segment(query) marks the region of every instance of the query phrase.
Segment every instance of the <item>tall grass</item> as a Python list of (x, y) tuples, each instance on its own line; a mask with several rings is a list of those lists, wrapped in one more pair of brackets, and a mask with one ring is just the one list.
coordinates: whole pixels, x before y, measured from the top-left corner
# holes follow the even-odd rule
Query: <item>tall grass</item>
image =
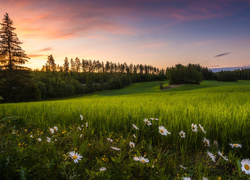
[[(233, 176), (237, 178), (244, 176), (238, 166), (238, 159), (249, 158), (250, 150), (250, 100), (250, 81), (242, 81), (231, 83), (225, 83), (213, 81), (205, 81), (200, 85), (188, 85), (168, 90), (159, 90), (159, 82), (138, 83), (124, 89), (83, 96), (78, 98), (52, 101), (10, 104), (0, 104), (0, 117), (18, 116), (24, 119), (25, 125), (21, 128), (19, 137), (15, 139), (11, 133), (15, 124), (1, 123), (1, 139), (3, 143), (9, 142), (2, 149), (1, 161), (5, 162), (7, 157), (13, 157), (22, 147), (33, 154), (44, 156), (48, 159), (53, 159), (53, 164), (48, 164), (42, 159), (40, 163), (47, 167), (41, 168), (47, 170), (49, 175), (53, 174), (54, 178), (62, 177), (66, 179), (75, 178), (105, 178), (110, 179), (154, 178), (178, 178), (188, 176), (198, 179), (204, 176), (210, 176), (214, 178), (219, 176), (226, 177)], [(38, 147), (36, 140), (30, 141), (27, 137), (30, 132), (34, 133), (37, 129), (44, 132), (43, 139), (50, 135), (48, 127), (58, 126), (61, 134), (54, 138), (59, 140), (52, 145), (45, 142)], [(230, 158), (231, 162), (223, 164), (221, 160), (216, 163), (211, 162), (206, 154), (207, 149), (202, 142), (204, 136), (212, 142), (218, 140), (218, 146), (212, 145), (209, 150), (215, 152), (220, 149)], [(69, 160), (67, 153), (77, 148), (78, 152), (85, 157), (76, 165)], [(146, 165), (133, 161), (133, 155), (141, 156), (145, 153), (151, 162)], [(48, 177), (38, 171), (36, 172), (19, 166), (20, 171), (25, 172), (27, 177), (32, 177), (41, 173), (41, 179)], [(112, 145), (118, 145), (122, 150), (118, 152), (110, 151), (110, 143), (106, 140), (107, 136), (115, 140)], [(18, 144), (19, 140), (24, 141), (26, 145), (15, 146), (16, 150), (11, 154), (6, 155), (5, 151), (14, 144)], [(200, 131), (196, 133), (191, 131), (191, 123), (202, 125), (207, 133)], [(143, 118), (157, 117), (160, 121), (154, 121), (152, 126), (145, 125)], [(158, 126), (164, 126), (172, 134), (164, 137), (159, 133)], [(228, 143), (237, 143), (242, 144), (242, 149), (232, 149)], [(21, 154), (16, 157), (19, 164), (27, 165)], [(136, 149), (132, 150), (128, 147), (128, 141), (135, 141)], [(98, 172), (98, 167), (103, 164), (108, 168), (106, 172)], [(186, 131), (186, 138), (182, 139), (178, 135), (181, 130)], [(189, 167), (187, 171), (179, 167), (180, 162)], [(37, 165), (34, 161), (29, 168), (37, 170)], [(132, 128), (133, 123), (141, 129), (137, 131)], [(77, 128), (83, 124), (85, 126), (81, 131)], [(133, 139), (132, 134), (137, 135), (137, 139)], [(79, 138), (79, 134), (83, 134), (83, 138)], [(49, 147), (52, 152), (45, 151)], [(83, 117), (83, 122), (80, 118), (80, 113)], [(85, 122), (89, 122), (87, 129)], [(103, 161), (106, 157), (110, 161)], [(35, 137), (41, 136), (36, 133)], [(68, 167), (72, 168), (69, 172)], [(63, 130), (67, 132), (62, 134)], [(65, 157), (61, 158), (64, 153)]]

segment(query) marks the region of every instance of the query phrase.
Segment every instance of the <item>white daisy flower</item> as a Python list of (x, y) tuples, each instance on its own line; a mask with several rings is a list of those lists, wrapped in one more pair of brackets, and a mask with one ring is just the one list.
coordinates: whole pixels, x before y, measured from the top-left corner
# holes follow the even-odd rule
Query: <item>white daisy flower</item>
[(146, 158), (142, 157), (138, 158), (140, 159), (140, 162), (144, 163), (148, 163), (150, 161)]
[(218, 153), (225, 161), (229, 161), (227, 160), (229, 159), (224, 156), (223, 155), (219, 150)]
[(14, 131), (13, 129), (12, 134), (17, 134), (15, 130)]
[(46, 141), (48, 142), (51, 142), (51, 140), (48, 136)]
[(137, 138), (135, 134), (132, 135), (134, 136), (132, 137)]
[(186, 132), (182, 131), (180, 132), (179, 133), (179, 134), (181, 138), (185, 138), (185, 133)]
[(241, 148), (243, 146), (239, 144), (233, 144), (229, 143), (229, 144), (232, 148), (236, 147), (237, 148)]
[(171, 134), (171, 133), (167, 131), (167, 129), (163, 126), (159, 126), (159, 133), (166, 136), (166, 135)]
[(203, 133), (207, 133), (206, 132), (203, 127), (199, 124), (199, 126)]
[(179, 165), (181, 168), (186, 169), (188, 168), (183, 166), (184, 165)]
[(209, 147), (210, 145), (210, 140), (209, 140), (204, 137), (203, 140), (203, 144), (204, 142), (205, 146)]
[(88, 122), (86, 122), (86, 126), (88, 129)]
[(32, 136), (34, 135), (30, 135), (30, 138), (34, 137)]
[(129, 142), (129, 146), (132, 148), (136, 147), (135, 146), (135, 143), (131, 142)]
[(110, 138), (107, 138), (108, 141), (112, 142), (114, 141)]
[(139, 128), (134, 124), (132, 124), (133, 128), (137, 130), (139, 130)]
[(104, 167), (101, 167), (99, 170), (103, 172), (104, 171), (108, 168)]
[(248, 159), (243, 159), (241, 162), (241, 164), (242, 168), (241, 166), (242, 172), (243, 170), (246, 174), (250, 175), (250, 160)]
[(43, 140), (40, 138), (36, 139), (41, 142)]
[(54, 129), (52, 128), (50, 128), (50, 132), (53, 134), (54, 133)]
[(58, 127), (56, 126), (54, 126), (54, 130), (57, 131), (58, 131)]
[(80, 134), (80, 138), (82, 138), (83, 134)]
[(210, 180), (206, 177), (203, 177), (202, 180)]
[(133, 157), (133, 158), (135, 161), (139, 161), (141, 159), (137, 157)]
[(149, 118), (153, 121), (153, 120), (157, 120), (158, 122), (158, 118)]
[(122, 149), (115, 147), (113, 147), (111, 146), (110, 148), (118, 151)]
[(149, 126), (152, 125), (151, 121), (147, 121), (149, 120), (145, 118), (143, 121)]
[(80, 113), (80, 117), (82, 121), (83, 119), (83, 117)]
[(82, 158), (82, 156), (74, 151), (70, 151), (72, 152), (69, 152), (69, 156), (74, 160), (74, 163), (78, 163), (78, 160), (79, 162)]
[(189, 177), (183, 177), (182, 180), (191, 180), (191, 178)]
[(192, 123), (191, 128), (193, 132), (197, 132), (198, 130), (198, 129), (197, 125)]
[(214, 140), (214, 145), (217, 146), (218, 145), (218, 141), (216, 140)]
[(79, 130), (82, 130), (81, 127), (78, 127)]
[(212, 152), (207, 151), (208, 157), (209, 155), (211, 159), (215, 162), (216, 157), (211, 153)]

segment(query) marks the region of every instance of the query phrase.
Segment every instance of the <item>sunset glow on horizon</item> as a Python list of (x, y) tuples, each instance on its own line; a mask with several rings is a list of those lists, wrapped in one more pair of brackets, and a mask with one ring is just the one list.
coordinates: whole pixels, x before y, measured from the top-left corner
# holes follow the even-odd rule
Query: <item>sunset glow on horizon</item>
[(105, 0), (73, 0), (69, 1), (63, 0), (12, 0), (6, 1), (0, 0), (0, 17), (2, 22), (5, 13), (8, 13), (19, 39), (23, 43), (21, 46), (30, 59), (26, 66), (35, 69), (41, 69), (46, 64), (48, 55), (52, 54), (56, 63), (62, 65), (66, 57), (75, 59), (76, 57), (89, 60), (109, 61), (120, 63), (146, 64), (161, 68), (165, 68), (173, 66), (178, 63), (185, 64), (192, 63), (211, 68), (234, 67), (250, 66), (250, 0), (218, 0), (214, 1), (194, 0)]

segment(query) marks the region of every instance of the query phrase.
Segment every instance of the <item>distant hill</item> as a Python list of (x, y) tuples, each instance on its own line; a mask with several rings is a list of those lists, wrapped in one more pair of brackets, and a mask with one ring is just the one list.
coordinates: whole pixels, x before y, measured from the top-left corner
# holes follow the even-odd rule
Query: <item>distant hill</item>
[(216, 68), (209, 68), (214, 72), (227, 71), (231, 71), (239, 69), (250, 69), (250, 66), (242, 66), (238, 67), (230, 67)]

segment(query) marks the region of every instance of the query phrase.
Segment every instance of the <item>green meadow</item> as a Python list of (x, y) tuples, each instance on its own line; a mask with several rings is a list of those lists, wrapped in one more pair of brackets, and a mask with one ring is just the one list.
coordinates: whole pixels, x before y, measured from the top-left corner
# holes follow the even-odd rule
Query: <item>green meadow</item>
[[(158, 81), (133, 84), (123, 89), (96, 93), (73, 98), (38, 102), (0, 104), (0, 166), (1, 170), (0, 179), (180, 179), (187, 177), (194, 179), (201, 179), (205, 176), (209, 179), (246, 179), (250, 177), (242, 169), (242, 160), (250, 158), (250, 81), (226, 82), (204, 81), (199, 85), (186, 85), (176, 88), (160, 90)], [(164, 126), (170, 134), (164, 135), (160, 134), (159, 126)], [(81, 155), (77, 163), (73, 162), (78, 159), (69, 155), (73, 151)], [(191, 124), (196, 124), (198, 129), (195, 133), (191, 128)], [(208, 151), (214, 155), (215, 161), (209, 156)], [(185, 131), (185, 137), (179, 136), (181, 131)], [(222, 152), (223, 156), (218, 155), (218, 151)], [(199, 124), (203, 127), (204, 131), (200, 128)], [(140, 129), (135, 129), (132, 124)], [(210, 142), (204, 141), (204, 137)], [(232, 147), (228, 144), (236, 144)], [(133, 141), (134, 145), (128, 144)], [(51, 127), (54, 132), (49, 131)], [(164, 86), (168, 85), (166, 81)], [(153, 120), (149, 118), (158, 118)]]

